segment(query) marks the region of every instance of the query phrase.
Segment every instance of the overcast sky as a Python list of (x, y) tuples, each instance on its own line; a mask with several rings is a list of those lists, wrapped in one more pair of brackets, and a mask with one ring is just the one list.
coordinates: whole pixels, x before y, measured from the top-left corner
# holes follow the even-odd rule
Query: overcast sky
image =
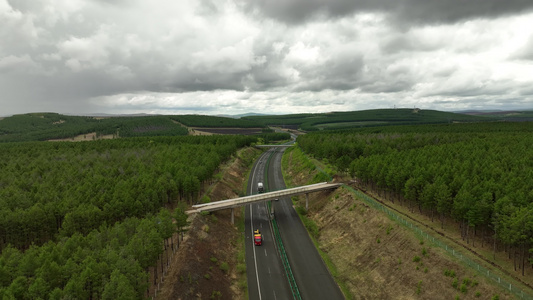
[(533, 109), (533, 0), (214, 0), (0, 0), (0, 116), (31, 112), (54, 112), (72, 114), (107, 113), (216, 114), (268, 113), (277, 114), (360, 110), (377, 108), (414, 107), (449, 111), (471, 109)]

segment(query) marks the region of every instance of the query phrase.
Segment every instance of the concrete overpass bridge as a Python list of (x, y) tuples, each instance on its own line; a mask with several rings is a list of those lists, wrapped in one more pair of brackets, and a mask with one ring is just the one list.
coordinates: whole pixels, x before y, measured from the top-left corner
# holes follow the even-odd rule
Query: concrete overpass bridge
[(337, 183), (332, 183), (324, 182), (315, 184), (280, 190), (271, 192), (257, 194), (248, 196), (225, 200), (201, 204), (193, 205), (193, 209), (185, 212), (189, 214), (204, 212), (207, 212), (225, 209), (232, 209), (231, 217), (234, 224), (234, 208), (257, 202), (279, 199), (281, 197), (288, 197), (297, 195), (306, 194), (306, 210), (308, 207), (308, 194), (314, 192), (331, 189), (336, 189), (343, 184)]

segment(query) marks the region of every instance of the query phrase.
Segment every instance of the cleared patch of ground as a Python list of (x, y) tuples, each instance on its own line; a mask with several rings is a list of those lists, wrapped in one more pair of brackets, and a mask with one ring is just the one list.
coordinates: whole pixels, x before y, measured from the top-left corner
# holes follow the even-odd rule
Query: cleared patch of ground
[(262, 133), (262, 128), (213, 128), (193, 127), (189, 127), (189, 134), (194, 135), (204, 135), (223, 134), (246, 135), (253, 135)]
[(111, 134), (112, 135), (102, 135), (96, 136), (98, 135), (94, 132), (91, 133), (83, 134), (70, 138), (58, 139), (52, 139), (47, 141), (71, 141), (75, 142), (80, 141), (89, 141), (105, 139), (112, 139), (116, 138), (116, 136)]

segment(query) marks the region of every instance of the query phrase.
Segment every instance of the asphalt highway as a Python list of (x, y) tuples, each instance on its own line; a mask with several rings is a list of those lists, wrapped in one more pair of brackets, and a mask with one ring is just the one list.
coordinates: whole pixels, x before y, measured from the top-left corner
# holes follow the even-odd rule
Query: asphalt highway
[[(291, 267), (296, 282), (302, 299), (344, 299), (344, 296), (330, 274), (293, 207), (290, 198), (280, 198), (279, 201), (271, 201), (274, 208), (274, 214), (279, 226), (282, 239)], [(246, 256), (249, 299), (294, 299), (286, 275), (274, 242), (269, 220), (270, 216), (266, 203), (259, 203), (246, 206), (245, 214)], [(273, 149), (264, 153), (256, 163), (251, 173), (248, 188), (248, 194), (257, 194), (257, 182), (262, 182), (267, 185), (268, 191), (272, 191), (285, 188), (285, 184), (281, 173), (281, 159), (284, 149)], [(263, 245), (254, 247), (252, 231), (259, 228), (263, 236)], [(268, 178), (264, 178), (265, 174), (265, 168), (268, 168)]]
[[(269, 300), (274, 299), (291, 299), (293, 298), (274, 240), (270, 225), (269, 216), (269, 211), (265, 202), (246, 205), (245, 214), (245, 245), (247, 269), (248, 289), (249, 299)], [(249, 185), (247, 186), (248, 195), (257, 194), (257, 182), (264, 182), (265, 168), (271, 149), (263, 154), (255, 164), (250, 175)], [(254, 245), (252, 232), (258, 228), (263, 236), (263, 241), (261, 246)]]
[[(291, 199), (287, 198), (282, 198), (278, 201), (274, 201), (274, 211), (276, 220), (280, 229), (281, 236), (291, 267), (296, 282), (302, 299), (315, 299), (319, 300), (326, 299), (330, 300), (337, 299), (344, 299), (342, 292), (332, 277), (308, 234), (307, 230), (302, 223), (292, 205)], [(270, 160), (268, 184), (270, 190), (276, 190), (286, 188), (281, 171), (281, 159), (284, 149), (278, 149)]]

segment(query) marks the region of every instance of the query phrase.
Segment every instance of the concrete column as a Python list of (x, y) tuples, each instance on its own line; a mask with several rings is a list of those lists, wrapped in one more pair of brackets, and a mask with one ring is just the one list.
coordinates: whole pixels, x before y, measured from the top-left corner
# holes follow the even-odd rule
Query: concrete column
[(270, 218), (271, 220), (274, 219), (274, 206), (272, 200), (270, 200)]
[(308, 209), (308, 204), (309, 196), (308, 195), (310, 194), (306, 193), (305, 196), (306, 194), (306, 212)]
[(231, 208), (231, 224), (234, 224), (234, 208)]

